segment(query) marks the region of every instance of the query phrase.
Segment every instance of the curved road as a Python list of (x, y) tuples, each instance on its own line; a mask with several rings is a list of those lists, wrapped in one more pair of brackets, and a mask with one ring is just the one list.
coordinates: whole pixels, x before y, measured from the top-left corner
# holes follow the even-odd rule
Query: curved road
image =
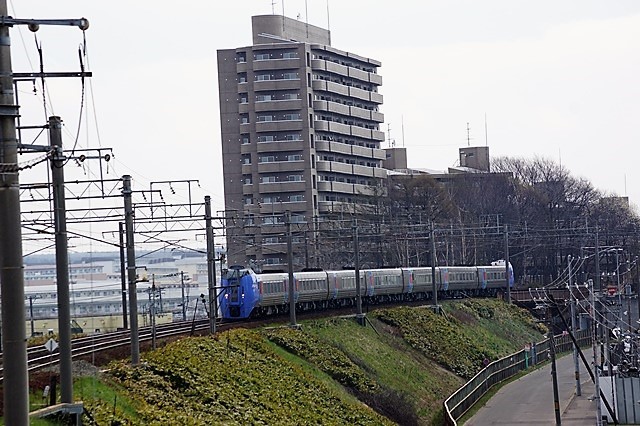
[[(465, 426), (504, 425), (555, 425), (555, 417), (551, 368), (550, 364), (504, 386), (470, 419), (466, 422)], [(562, 426), (595, 424), (596, 418), (596, 406), (593, 400), (594, 394), (594, 386), (582, 363), (580, 367), (580, 375), (582, 386), (582, 396), (575, 396), (575, 383), (573, 358), (570, 353), (557, 360), (558, 385)], [(592, 361), (592, 351), (585, 351), (586, 360)]]

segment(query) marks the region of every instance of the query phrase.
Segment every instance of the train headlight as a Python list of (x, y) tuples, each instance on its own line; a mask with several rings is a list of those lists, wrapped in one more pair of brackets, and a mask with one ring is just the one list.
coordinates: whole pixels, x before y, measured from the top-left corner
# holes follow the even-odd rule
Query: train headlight
[(228, 299), (229, 295), (227, 294), (225, 294), (224, 297), (226, 299)]

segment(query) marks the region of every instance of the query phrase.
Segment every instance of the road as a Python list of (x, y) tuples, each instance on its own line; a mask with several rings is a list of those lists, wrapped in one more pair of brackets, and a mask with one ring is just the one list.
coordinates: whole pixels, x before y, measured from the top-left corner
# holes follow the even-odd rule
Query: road
[[(555, 425), (555, 417), (551, 368), (550, 364), (504, 386), (470, 419), (466, 422), (465, 426), (504, 425)], [(596, 406), (593, 400), (594, 392), (594, 387), (582, 363), (580, 368), (582, 387), (582, 397), (575, 396), (575, 383), (573, 357), (568, 354), (557, 360), (559, 403), (562, 425), (573, 426), (595, 424), (596, 416)], [(588, 361), (592, 361), (592, 351), (585, 351), (585, 355)]]

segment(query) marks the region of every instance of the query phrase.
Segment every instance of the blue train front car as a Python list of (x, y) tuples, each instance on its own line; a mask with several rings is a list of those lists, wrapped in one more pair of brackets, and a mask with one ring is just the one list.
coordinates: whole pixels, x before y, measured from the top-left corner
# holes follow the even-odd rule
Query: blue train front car
[(219, 300), (222, 318), (229, 320), (236, 320), (249, 318), (255, 306), (260, 301), (260, 295), (258, 279), (256, 275), (251, 269), (238, 266), (231, 266), (228, 270), (222, 277), (221, 282), (222, 290), (219, 295), (220, 301)]

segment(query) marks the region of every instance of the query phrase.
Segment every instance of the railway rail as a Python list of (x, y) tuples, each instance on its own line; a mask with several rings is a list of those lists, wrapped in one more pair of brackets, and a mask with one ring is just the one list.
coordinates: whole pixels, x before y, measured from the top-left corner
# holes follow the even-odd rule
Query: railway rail
[[(129, 330), (97, 334), (73, 338), (71, 351), (72, 359), (75, 360), (128, 347), (131, 343)], [(208, 318), (194, 321), (186, 321), (157, 325), (155, 329), (155, 339), (159, 340), (194, 334), (201, 334), (209, 329), (210, 325)], [(27, 347), (28, 369), (30, 373), (57, 365), (59, 361), (59, 354), (57, 350), (51, 353), (44, 345)], [(270, 318), (259, 320), (236, 322), (217, 322), (217, 330), (222, 331), (237, 327), (254, 328), (266, 323), (283, 322), (287, 320), (284, 315), (279, 318)], [(515, 290), (510, 293), (514, 302), (524, 303), (537, 300), (537, 293), (529, 290)], [(150, 343), (154, 339), (152, 326), (139, 328), (139, 339), (141, 343)], [(331, 310), (330, 316), (340, 316), (353, 314), (353, 307), (346, 307)], [(317, 318), (327, 316), (327, 311), (300, 313), (300, 319)], [(567, 289), (553, 289), (553, 295), (556, 299), (565, 300), (569, 297)], [(364, 307), (368, 310), (398, 305), (394, 303), (383, 303)], [(412, 306), (428, 304), (428, 301), (404, 303)], [(3, 369), (1, 365), (1, 352), (0, 354), (0, 384), (3, 380)]]

